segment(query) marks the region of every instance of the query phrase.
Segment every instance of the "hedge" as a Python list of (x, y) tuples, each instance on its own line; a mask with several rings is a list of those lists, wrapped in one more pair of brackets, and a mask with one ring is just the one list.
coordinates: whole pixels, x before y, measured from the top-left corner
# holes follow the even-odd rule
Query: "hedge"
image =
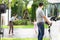
[(12, 23), (15, 25), (27, 25), (27, 20), (21, 19), (22, 20), (17, 20)]

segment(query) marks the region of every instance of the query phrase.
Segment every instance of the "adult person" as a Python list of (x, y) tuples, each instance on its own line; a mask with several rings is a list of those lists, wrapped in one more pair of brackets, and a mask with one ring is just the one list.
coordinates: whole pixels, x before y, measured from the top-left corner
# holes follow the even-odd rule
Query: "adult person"
[(39, 6), (36, 11), (36, 17), (38, 28), (38, 40), (43, 40), (44, 32), (44, 24), (45, 20), (48, 24), (52, 24), (51, 23), (44, 14), (43, 9), (42, 11), (43, 7), (43, 3), (39, 3)]

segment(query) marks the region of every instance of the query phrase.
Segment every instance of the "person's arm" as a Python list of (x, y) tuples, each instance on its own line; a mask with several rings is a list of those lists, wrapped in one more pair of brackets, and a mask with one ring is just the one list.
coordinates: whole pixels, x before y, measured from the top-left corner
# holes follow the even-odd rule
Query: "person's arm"
[(52, 24), (51, 23), (47, 18), (46, 16), (42, 16), (47, 23), (48, 21), (48, 24)]
[(45, 16), (43, 11), (40, 11), (41, 14), (39, 15), (43, 16), (41, 17), (45, 19), (43, 20), (49, 24), (51, 24), (51, 23), (46, 16)]
[(18, 20), (20, 19), (16, 18), (14, 19)]

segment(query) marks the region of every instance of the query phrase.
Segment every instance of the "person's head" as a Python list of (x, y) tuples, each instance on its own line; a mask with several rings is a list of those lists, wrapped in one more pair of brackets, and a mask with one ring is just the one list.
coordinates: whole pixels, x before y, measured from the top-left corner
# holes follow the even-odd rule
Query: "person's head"
[(39, 3), (39, 7), (43, 8), (43, 3)]

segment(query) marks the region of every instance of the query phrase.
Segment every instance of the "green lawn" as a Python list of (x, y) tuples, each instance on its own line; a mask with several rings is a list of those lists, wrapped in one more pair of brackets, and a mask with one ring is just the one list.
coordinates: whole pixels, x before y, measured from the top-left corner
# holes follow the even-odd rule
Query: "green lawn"
[(1, 40), (37, 40), (37, 38), (4, 38)]
[[(36, 38), (1, 38), (1, 40), (39, 40)], [(44, 38), (43, 40), (50, 40), (48, 38)]]
[[(14, 28), (34, 28), (34, 25), (14, 25)], [(10, 26), (5, 26), (4, 24), (3, 28), (8, 28)], [(44, 24), (45, 28), (48, 28), (48, 25)]]
[[(14, 25), (14, 28), (34, 28), (34, 26), (32, 25)], [(3, 28), (8, 28), (10, 26), (3, 26)]]

